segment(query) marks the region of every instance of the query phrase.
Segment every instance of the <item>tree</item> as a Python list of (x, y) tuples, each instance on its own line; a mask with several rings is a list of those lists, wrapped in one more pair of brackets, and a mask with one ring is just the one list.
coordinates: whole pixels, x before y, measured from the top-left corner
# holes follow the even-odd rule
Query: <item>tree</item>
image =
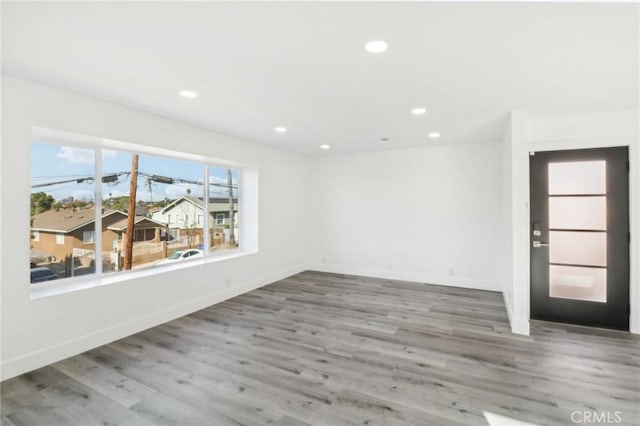
[(42, 192), (36, 193), (31, 193), (31, 216), (47, 211), (51, 209), (55, 200), (52, 196)]
[(129, 198), (128, 196), (118, 196), (120, 197), (110, 198), (103, 200), (103, 205), (104, 207), (122, 211), (126, 212), (128, 210)]
[(91, 203), (85, 200), (75, 200), (71, 203), (71, 207), (74, 208), (83, 208), (88, 206)]

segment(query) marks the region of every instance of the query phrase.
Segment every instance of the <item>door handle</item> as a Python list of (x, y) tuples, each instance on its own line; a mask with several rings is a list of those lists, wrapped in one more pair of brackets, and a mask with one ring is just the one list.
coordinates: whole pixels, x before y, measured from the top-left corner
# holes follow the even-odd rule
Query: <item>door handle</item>
[(544, 247), (548, 247), (550, 245), (547, 243), (543, 243), (540, 241), (533, 241), (533, 247), (536, 248)]

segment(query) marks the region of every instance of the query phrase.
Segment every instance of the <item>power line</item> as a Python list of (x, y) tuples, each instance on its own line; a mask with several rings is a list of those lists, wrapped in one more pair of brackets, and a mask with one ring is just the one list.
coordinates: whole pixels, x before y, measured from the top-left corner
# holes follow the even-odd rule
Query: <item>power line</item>
[[(31, 185), (31, 188), (40, 188), (74, 182), (79, 184), (80, 183), (85, 183), (90, 184), (94, 183), (96, 179), (95, 176), (85, 176), (72, 179), (66, 179), (66, 180), (42, 183)], [(129, 172), (122, 172), (114, 174), (107, 174), (102, 176), (102, 183), (111, 183), (117, 181), (120, 176), (131, 173)]]
[[(139, 171), (137, 176), (146, 178), (148, 182), (152, 182), (166, 184), (178, 184), (205, 185), (202, 181), (193, 180), (189, 179), (159, 175)], [(74, 182), (92, 184), (95, 180), (95, 176), (77, 175), (69, 175), (69, 177), (74, 176), (78, 176), (74, 178), (51, 182), (39, 183), (31, 185), (31, 188), (40, 188)], [(102, 175), (102, 182), (108, 184), (115, 185), (119, 183), (120, 177), (124, 176), (128, 176), (132, 173), (128, 171), (124, 171), (122, 172), (110, 173)], [(209, 182), (209, 186), (214, 186), (227, 189), (230, 187), (236, 191), (238, 188), (237, 184), (226, 184), (213, 182)], [(45, 177), (39, 177), (33, 179), (40, 179)]]
[(85, 177), (76, 179), (72, 179), (54, 182), (38, 184), (32, 185), (31, 188), (38, 188), (56, 185), (67, 183), (75, 182), (78, 183), (82, 183), (84, 182), (90, 184), (94, 182), (95, 181), (95, 177), (89, 176), (91, 177)]
[(67, 189), (75, 188), (75, 186), (73, 185), (69, 185), (65, 186), (62, 186), (57, 188), (49, 189), (48, 192), (55, 192)]
[(80, 176), (85, 176), (85, 174), (72, 174), (71, 175), (67, 175), (47, 176), (35, 176), (31, 177), (32, 180), (37, 179), (42, 179), (61, 178), (74, 178)]

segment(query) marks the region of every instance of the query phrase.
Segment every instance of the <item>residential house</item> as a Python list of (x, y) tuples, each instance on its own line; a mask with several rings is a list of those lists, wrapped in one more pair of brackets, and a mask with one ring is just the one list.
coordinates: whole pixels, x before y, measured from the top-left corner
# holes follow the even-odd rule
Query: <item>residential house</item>
[[(168, 236), (165, 224), (143, 216), (136, 216), (134, 220), (134, 229), (133, 240), (134, 244), (142, 242), (152, 242), (156, 243), (167, 240)], [(124, 249), (124, 240), (126, 242), (128, 226), (128, 217), (124, 218), (108, 226), (108, 230), (115, 232), (117, 237), (112, 243), (112, 248), (121, 251)]]
[[(46, 253), (51, 261), (60, 261), (67, 256), (95, 250), (95, 207), (77, 208), (53, 209), (33, 216), (31, 228), (31, 248), (39, 252)], [(117, 232), (108, 228), (113, 224), (127, 218), (127, 214), (118, 210), (106, 210), (102, 216), (102, 252), (110, 252), (113, 246), (113, 242), (117, 240)]]
[[(159, 211), (152, 213), (152, 219), (168, 225), (169, 231), (173, 238), (178, 238), (186, 236), (191, 236), (194, 232), (200, 235), (204, 224), (204, 202), (202, 198), (191, 196), (184, 196), (175, 200)], [(230, 227), (231, 219), (228, 198), (213, 198), (209, 200), (208, 212), (209, 214), (209, 227), (219, 232)], [(234, 199), (233, 203), (234, 213), (234, 228), (237, 239), (238, 217), (238, 213), (239, 207), (238, 200)]]
[[(69, 255), (80, 258), (83, 263), (88, 263), (94, 258), (95, 242), (95, 207), (88, 208), (70, 208), (55, 210), (50, 210), (34, 216), (31, 228), (31, 249), (38, 254), (38, 260), (42, 260), (43, 256), (54, 262), (61, 261)], [(102, 216), (102, 250), (103, 256), (122, 250), (123, 241), (126, 237), (127, 225), (127, 213), (117, 210), (105, 210)], [(157, 242), (167, 238), (166, 225), (138, 215), (135, 220), (134, 242), (150, 241)]]

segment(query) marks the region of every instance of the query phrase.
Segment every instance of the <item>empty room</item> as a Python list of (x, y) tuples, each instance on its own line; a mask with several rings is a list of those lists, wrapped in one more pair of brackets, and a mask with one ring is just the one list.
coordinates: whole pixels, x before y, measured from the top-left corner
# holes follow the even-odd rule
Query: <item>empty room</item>
[(640, 2), (247, 2), (243, 1), (43, 2), (1, 2), (0, 287), (0, 422), (1, 426), (454, 425), (517, 426), (613, 424), (640, 425)]

